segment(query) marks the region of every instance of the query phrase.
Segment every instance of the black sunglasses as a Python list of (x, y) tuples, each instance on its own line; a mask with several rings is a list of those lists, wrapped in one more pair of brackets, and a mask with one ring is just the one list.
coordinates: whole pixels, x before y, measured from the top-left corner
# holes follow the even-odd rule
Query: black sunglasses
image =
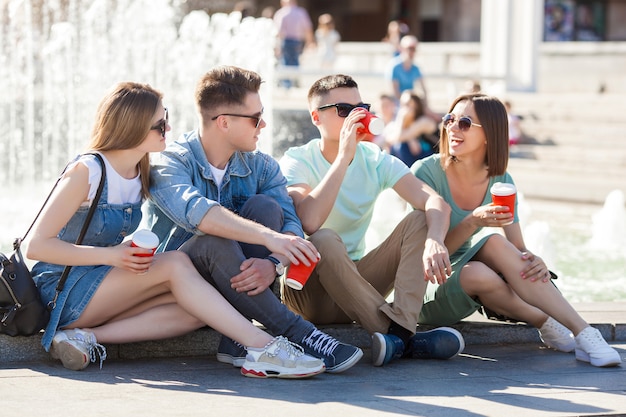
[(329, 104), (318, 107), (317, 111), (318, 110), (324, 110), (330, 108), (335, 107), (338, 116), (344, 118), (348, 116), (353, 109), (358, 108), (362, 108), (368, 111), (370, 110), (371, 105), (366, 103), (360, 103), (356, 105), (352, 105), (347, 103), (335, 103), (333, 104)]
[(255, 120), (255, 128), (258, 128), (262, 120), (262, 111), (260, 114), (256, 115), (250, 115), (236, 114), (228, 113), (220, 114), (215, 116), (210, 120), (216, 120), (218, 117), (223, 116), (230, 116), (235, 117), (248, 118), (254, 120)]
[(168, 121), (168, 111), (166, 107), (165, 110), (165, 114), (163, 119), (162, 119), (149, 129), (152, 130), (156, 130), (160, 131), (162, 136), (165, 137)]
[(459, 129), (463, 132), (467, 131), (473, 126), (482, 127), (482, 125), (474, 123), (470, 117), (464, 116), (458, 118), (454, 114), (448, 113), (442, 117), (442, 123), (444, 128), (450, 127), (454, 122), (458, 120), (458, 125)]

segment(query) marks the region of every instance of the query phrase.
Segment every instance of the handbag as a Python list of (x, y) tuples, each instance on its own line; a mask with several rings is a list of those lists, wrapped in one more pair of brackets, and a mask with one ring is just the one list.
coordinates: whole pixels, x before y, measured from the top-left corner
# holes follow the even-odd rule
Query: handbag
[[(52, 310), (70, 272), (71, 266), (66, 266), (57, 285), (54, 298), (48, 305), (44, 305), (29, 269), (25, 262), (20, 248), (21, 244), (31, 230), (60, 180), (65, 170), (64, 169), (49, 194), (30, 226), (22, 238), (15, 239), (13, 246), (13, 252), (9, 257), (0, 252), (0, 333), (12, 336), (29, 336), (40, 332), (47, 324)], [(91, 205), (80, 233), (75, 244), (80, 244), (87, 230), (102, 192), (106, 176), (106, 169), (102, 157), (96, 153), (90, 153), (96, 156), (102, 168), (102, 174), (96, 195)]]

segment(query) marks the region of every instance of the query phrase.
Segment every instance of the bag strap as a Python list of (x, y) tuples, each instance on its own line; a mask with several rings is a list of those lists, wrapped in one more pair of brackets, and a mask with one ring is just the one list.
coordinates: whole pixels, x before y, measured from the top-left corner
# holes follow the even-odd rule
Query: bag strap
[[(101, 166), (102, 173), (96, 194), (91, 204), (86, 218), (80, 233), (76, 241), (77, 245), (81, 244), (99, 202), (106, 180), (106, 167), (103, 159), (101, 155), (94, 152), (84, 154), (86, 155), (94, 155), (97, 159)], [(58, 178), (33, 221), (22, 238), (16, 238), (13, 244), (14, 251), (19, 251), (21, 244), (29, 233), (45, 207), (69, 165), (68, 163)], [(48, 304), (48, 309), (52, 310), (56, 304), (57, 297), (62, 290), (69, 274), (71, 266), (66, 266), (56, 287), (56, 293), (53, 299)]]
[[(20, 245), (24, 241), (42, 212), (52, 195), (58, 184), (62, 178), (69, 165), (68, 163), (59, 176), (38, 212), (22, 238), (15, 238), (13, 245), (14, 250), (19, 249)], [(102, 168), (102, 175), (98, 190), (94, 199), (94, 203), (97, 203), (101, 194), (105, 176), (106, 176), (106, 170), (103, 159), (100, 154), (93, 152), (95, 153), (87, 153), (84, 155), (92, 155), (96, 156)], [(90, 207), (90, 211), (87, 218), (88, 223), (93, 215)], [(82, 237), (80, 237), (81, 241), (84, 236), (84, 232), (81, 232)]]
[[(88, 153), (97, 157), (102, 169), (102, 173), (96, 194), (91, 204), (85, 221), (79, 235), (75, 243), (76, 245), (80, 245), (86, 233), (99, 201), (103, 190), (106, 179), (106, 168), (103, 160), (100, 154), (96, 153)], [(55, 307), (58, 297), (64, 286), (70, 272), (71, 266), (67, 265), (65, 267), (55, 290), (55, 296), (48, 304), (48, 309), (51, 310)]]

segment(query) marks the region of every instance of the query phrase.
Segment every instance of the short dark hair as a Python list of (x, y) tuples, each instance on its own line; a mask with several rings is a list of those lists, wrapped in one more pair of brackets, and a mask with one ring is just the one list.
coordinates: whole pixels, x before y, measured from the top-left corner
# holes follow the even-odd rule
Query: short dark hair
[(307, 97), (310, 104), (314, 98), (323, 97), (327, 95), (332, 90), (339, 88), (358, 88), (358, 85), (354, 79), (348, 75), (338, 74), (326, 76), (314, 82), (310, 88)]
[(207, 72), (199, 81), (196, 86), (195, 95), (195, 100), (198, 112), (202, 115), (203, 119), (208, 119), (219, 113), (222, 106), (243, 105), (248, 94), (253, 93), (258, 93), (262, 80), (259, 74), (255, 72), (234, 66), (218, 66)]
[[(472, 93), (458, 96), (451, 105), (448, 111), (450, 113), (459, 102), (468, 101), (472, 102), (477, 116), (484, 131), (487, 143), (487, 151), (485, 157), (485, 163), (488, 168), (488, 176), (491, 177), (505, 174), (508, 165), (509, 151), (508, 122), (507, 113), (504, 105), (498, 98), (480, 93)], [(441, 130), (440, 143), (441, 162), (445, 169), (454, 159), (449, 153), (449, 147), (446, 128)]]

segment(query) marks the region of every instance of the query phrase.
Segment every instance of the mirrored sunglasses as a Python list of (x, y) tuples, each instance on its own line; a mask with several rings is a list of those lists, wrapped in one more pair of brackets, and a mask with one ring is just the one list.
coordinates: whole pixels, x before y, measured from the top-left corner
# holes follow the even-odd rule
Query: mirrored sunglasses
[(444, 128), (450, 128), (455, 121), (458, 121), (458, 125), (459, 129), (463, 132), (467, 131), (473, 126), (482, 127), (482, 125), (474, 123), (471, 118), (467, 116), (463, 116), (457, 119), (457, 118), (454, 114), (448, 113), (442, 117), (442, 123)]

